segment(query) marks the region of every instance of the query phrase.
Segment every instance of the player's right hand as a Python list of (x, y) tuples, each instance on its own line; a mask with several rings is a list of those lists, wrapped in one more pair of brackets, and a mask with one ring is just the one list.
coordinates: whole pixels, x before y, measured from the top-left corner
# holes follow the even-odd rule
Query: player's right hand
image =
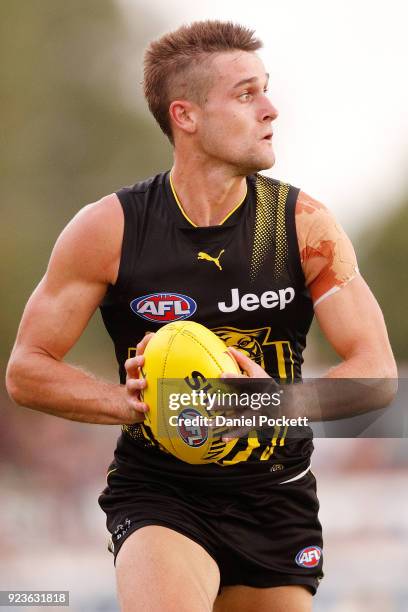
[(129, 407), (132, 411), (136, 411), (136, 416), (135, 423), (141, 422), (145, 419), (145, 414), (149, 409), (149, 408), (142, 398), (143, 389), (145, 389), (147, 385), (146, 381), (141, 374), (141, 369), (144, 364), (144, 350), (154, 334), (149, 332), (136, 347), (136, 356), (128, 359), (125, 363), (126, 375), (126, 400)]

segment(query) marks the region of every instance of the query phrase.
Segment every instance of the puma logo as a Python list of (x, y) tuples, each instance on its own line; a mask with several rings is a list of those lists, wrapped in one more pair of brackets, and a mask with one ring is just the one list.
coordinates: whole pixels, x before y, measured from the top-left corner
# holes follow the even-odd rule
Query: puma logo
[(222, 270), (222, 267), (219, 261), (219, 260), (221, 256), (225, 251), (225, 249), (222, 249), (219, 254), (217, 258), (215, 258), (206, 253), (202, 251), (198, 253), (198, 260), (202, 260), (211, 261), (220, 269), (218, 270)]

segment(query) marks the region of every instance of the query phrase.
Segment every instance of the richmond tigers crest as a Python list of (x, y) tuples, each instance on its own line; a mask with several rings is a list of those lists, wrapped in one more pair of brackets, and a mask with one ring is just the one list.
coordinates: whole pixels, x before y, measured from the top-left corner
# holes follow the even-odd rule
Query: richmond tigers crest
[(227, 345), (234, 347), (240, 350), (269, 373), (278, 371), (280, 381), (291, 382), (294, 380), (294, 365), (292, 348), (289, 340), (270, 340), (271, 332), (271, 327), (264, 327), (246, 330), (229, 327), (223, 327), (213, 328), (212, 331), (218, 335)]
[(241, 350), (251, 359), (264, 368), (265, 364), (263, 346), (274, 344), (268, 341), (271, 331), (271, 327), (265, 327), (256, 329), (244, 330), (240, 330), (233, 327), (218, 327), (211, 330), (215, 333), (225, 342), (227, 346), (231, 346)]

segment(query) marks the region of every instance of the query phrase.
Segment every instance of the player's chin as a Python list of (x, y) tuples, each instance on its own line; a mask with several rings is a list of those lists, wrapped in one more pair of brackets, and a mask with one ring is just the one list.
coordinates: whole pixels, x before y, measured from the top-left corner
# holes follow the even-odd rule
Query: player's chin
[(265, 159), (265, 166), (270, 167), (274, 165), (275, 161), (275, 154), (273, 148), (273, 146), (271, 142), (267, 141), (266, 146), (264, 148), (262, 157)]
[(248, 175), (271, 168), (275, 162), (275, 156), (272, 150), (264, 151), (266, 150), (261, 151), (257, 148), (246, 152), (246, 154), (236, 157), (233, 162), (239, 172), (239, 174)]
[(275, 156), (273, 152), (271, 152), (263, 161), (263, 163), (261, 167), (258, 169), (262, 170), (265, 170), (271, 168), (275, 163)]
[(251, 161), (252, 168), (255, 173), (262, 170), (266, 170), (270, 168), (274, 165), (275, 161), (275, 156), (272, 150), (268, 152), (261, 155), (259, 154), (253, 157)]

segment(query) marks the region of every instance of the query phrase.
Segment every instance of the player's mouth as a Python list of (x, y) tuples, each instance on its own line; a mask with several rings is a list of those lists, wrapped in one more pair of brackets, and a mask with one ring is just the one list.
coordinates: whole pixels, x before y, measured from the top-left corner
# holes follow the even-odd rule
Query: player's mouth
[(273, 133), (272, 131), (271, 133), (269, 133), (265, 136), (264, 136), (262, 140), (265, 140), (270, 142), (272, 141)]

